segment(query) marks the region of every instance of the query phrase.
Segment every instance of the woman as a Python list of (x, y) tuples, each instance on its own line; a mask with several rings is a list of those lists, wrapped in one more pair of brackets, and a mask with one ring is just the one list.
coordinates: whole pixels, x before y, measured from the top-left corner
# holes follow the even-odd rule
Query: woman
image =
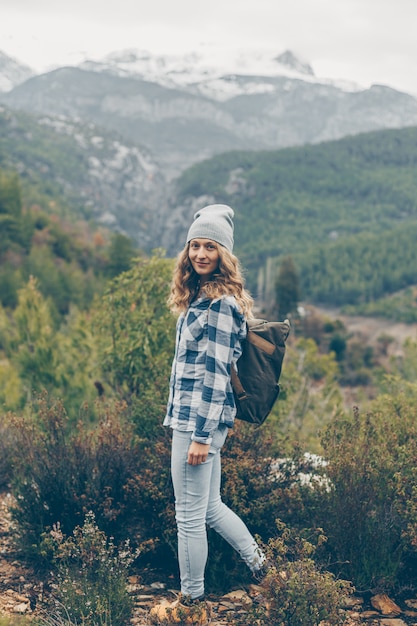
[[(153, 616), (165, 619), (171, 615), (173, 622), (182, 610), (188, 612), (187, 623), (191, 623), (193, 603), (204, 600), (204, 573), (207, 557), (207, 541), (206, 524), (214, 529), (236, 549), (254, 574), (261, 568), (265, 558), (243, 521), (222, 502), (220, 494), (221, 472), (220, 452), (233, 421), (236, 411), (230, 376), (232, 363), (236, 363), (241, 353), (241, 343), (246, 333), (246, 319), (251, 315), (252, 299), (244, 287), (238, 260), (233, 254), (233, 211), (229, 206), (216, 204), (208, 206), (197, 212), (188, 232), (186, 246), (179, 256), (175, 270), (169, 303), (172, 310), (180, 314), (177, 324), (176, 346), (171, 375), (169, 399), (164, 425), (173, 428), (171, 468), (175, 497), (175, 505), (178, 534), (178, 552), (181, 586), (181, 599), (172, 605), (159, 605), (153, 609)], [(196, 619), (196, 623), (204, 623), (204, 611), (202, 620)]]

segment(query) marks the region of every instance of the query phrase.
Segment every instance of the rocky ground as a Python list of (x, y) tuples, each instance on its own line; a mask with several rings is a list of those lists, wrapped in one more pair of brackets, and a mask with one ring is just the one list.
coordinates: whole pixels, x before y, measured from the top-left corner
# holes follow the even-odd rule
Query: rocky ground
[[(10, 495), (3, 493), (0, 497), (0, 617), (10, 617), (11, 622), (19, 616), (33, 617), (41, 615), (52, 591), (48, 586), (37, 580), (33, 572), (16, 559), (12, 548), (10, 536), (10, 517), (9, 508), (11, 501)], [(354, 626), (360, 624), (371, 626), (417, 626), (417, 597), (406, 598), (402, 601), (395, 601), (380, 593), (365, 600), (359, 596), (352, 597), (346, 607), (347, 621), (345, 626)], [(132, 576), (129, 581), (129, 587), (135, 602), (135, 614), (131, 624), (135, 626), (148, 626), (150, 622), (148, 617), (150, 608), (163, 598), (174, 600), (178, 591), (169, 589), (166, 582), (156, 582), (144, 585), (140, 576)], [(215, 626), (229, 626), (234, 623), (234, 618), (239, 612), (246, 611), (252, 601), (250, 596), (257, 591), (253, 588), (248, 590), (238, 589), (223, 596), (210, 598), (213, 613), (211, 623)]]

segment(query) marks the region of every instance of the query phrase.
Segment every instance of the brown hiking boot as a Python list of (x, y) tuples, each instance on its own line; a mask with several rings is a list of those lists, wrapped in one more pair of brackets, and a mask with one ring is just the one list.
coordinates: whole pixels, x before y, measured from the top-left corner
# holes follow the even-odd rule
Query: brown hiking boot
[(164, 599), (160, 604), (155, 605), (150, 611), (150, 615), (151, 623), (164, 625), (175, 624), (180, 624), (202, 626), (208, 626), (211, 616), (211, 608), (209, 603), (205, 601), (186, 601), (180, 596), (178, 599), (171, 603)]

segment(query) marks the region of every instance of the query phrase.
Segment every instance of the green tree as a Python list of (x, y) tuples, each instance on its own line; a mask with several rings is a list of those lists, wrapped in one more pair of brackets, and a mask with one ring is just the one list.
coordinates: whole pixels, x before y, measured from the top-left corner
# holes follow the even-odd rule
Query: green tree
[(112, 235), (110, 246), (108, 251), (109, 261), (107, 268), (107, 274), (111, 279), (117, 276), (121, 273), (130, 269), (132, 263), (132, 259), (138, 254), (131, 239), (120, 233), (116, 233)]
[(20, 241), (21, 229), (22, 205), (21, 200), (19, 179), (17, 175), (0, 171), (0, 254), (3, 254), (11, 244)]
[(279, 318), (284, 318), (297, 310), (298, 303), (300, 299), (299, 276), (295, 265), (291, 256), (283, 257), (278, 273), (275, 286), (275, 289), (277, 308)]
[(99, 374), (96, 341), (92, 334), (89, 314), (72, 309), (65, 323), (58, 330), (55, 326), (50, 304), (40, 292), (35, 278), (31, 278), (26, 286), (18, 291), (18, 304), (15, 310), (7, 312), (0, 308), (0, 347), (4, 353), (0, 369), (0, 400), (6, 409), (14, 409), (23, 408), (32, 398), (34, 393), (39, 393), (45, 390), (51, 394), (62, 398), (69, 413), (76, 420), (83, 402), (93, 400), (97, 393), (94, 386), (94, 380)]
[(17, 304), (17, 291), (21, 284), (21, 276), (19, 271), (8, 264), (4, 263), (0, 269), (0, 302), (2, 306), (14, 308)]
[(58, 371), (57, 348), (52, 317), (47, 303), (40, 293), (35, 279), (31, 278), (27, 286), (19, 291), (18, 304), (13, 314), (13, 329), (9, 347), (10, 354), (14, 353), (13, 361), (18, 371), (24, 387), (27, 402), (31, 400), (33, 391), (40, 391), (45, 388), (49, 390), (58, 387)]
[(172, 261), (163, 258), (157, 253), (150, 258), (135, 259), (133, 268), (112, 280), (97, 309), (94, 318), (94, 332), (99, 342), (99, 357), (104, 375), (103, 386), (127, 401), (134, 409), (138, 424), (143, 429), (153, 416), (160, 420), (166, 404), (170, 367), (174, 350), (175, 328), (175, 319), (166, 305), (173, 268)]

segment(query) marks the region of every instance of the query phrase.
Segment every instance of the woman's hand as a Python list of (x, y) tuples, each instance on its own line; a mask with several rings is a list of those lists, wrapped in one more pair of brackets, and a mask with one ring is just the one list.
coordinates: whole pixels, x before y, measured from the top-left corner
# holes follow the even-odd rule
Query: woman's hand
[(192, 440), (188, 453), (188, 464), (193, 465), (198, 465), (206, 461), (207, 459), (210, 447), (210, 444), (203, 444), (193, 441)]

